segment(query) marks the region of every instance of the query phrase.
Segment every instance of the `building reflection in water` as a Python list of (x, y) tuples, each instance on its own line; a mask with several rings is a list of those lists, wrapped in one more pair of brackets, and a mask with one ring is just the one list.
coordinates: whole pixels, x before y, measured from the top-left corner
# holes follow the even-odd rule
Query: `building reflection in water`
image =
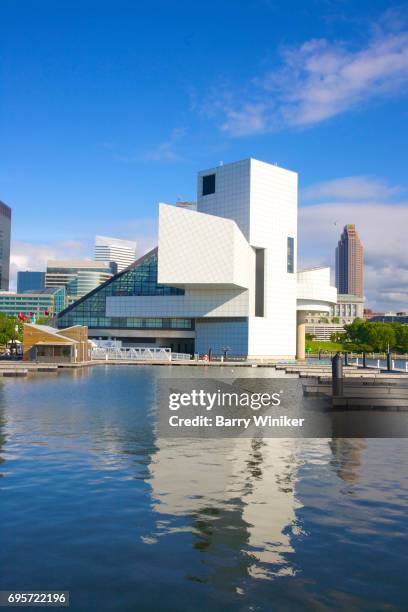
[(328, 443), (332, 453), (331, 463), (337, 474), (342, 480), (351, 484), (357, 484), (359, 477), (359, 468), (361, 467), (363, 456), (363, 452), (367, 447), (367, 443), (365, 439), (361, 438), (334, 438)]
[(0, 382), (0, 477), (3, 477), (4, 475), (2, 467), (5, 461), (4, 453), (4, 449), (6, 442), (6, 433), (5, 433), (7, 421), (6, 420), (5, 402), (4, 393), (4, 385)]
[(295, 493), (295, 483), (299, 463), (297, 449), (300, 442), (293, 439), (259, 439), (255, 438), (191, 440), (157, 438), (156, 443), (157, 451), (150, 464), (153, 510), (159, 515), (167, 515), (171, 520), (158, 520), (156, 537), (173, 530), (173, 517), (189, 516), (195, 539), (195, 548), (214, 554), (225, 546), (240, 554), (240, 560), (234, 568), (217, 568), (217, 575), (212, 576), (212, 581), (226, 578), (225, 573), (242, 571), (256, 578), (268, 578), (278, 575), (292, 575), (295, 570), (287, 553), (294, 552), (293, 541), (301, 532), (296, 517), (296, 510), (300, 505)]

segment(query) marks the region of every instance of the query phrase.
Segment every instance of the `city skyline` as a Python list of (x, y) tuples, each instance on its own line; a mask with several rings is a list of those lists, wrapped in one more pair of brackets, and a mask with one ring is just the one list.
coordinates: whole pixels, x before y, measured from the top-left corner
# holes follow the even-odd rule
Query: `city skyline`
[[(408, 299), (406, 286), (408, 275), (403, 233), (408, 221), (405, 168), (408, 27), (403, 6), (382, 1), (337, 4), (316, 1), (306, 8), (300, 1), (278, 5), (261, 0), (250, 4), (210, 3), (204, 15), (196, 5), (158, 3), (159, 21), (153, 8), (122, 1), (120, 11), (81, 5), (81, 20), (77, 20), (74, 1), (70, 13), (46, 1), (40, 8), (24, 6), (24, 21), (32, 27), (21, 29), (22, 16), (16, 5), (7, 2), (1, 9), (4, 34), (1, 41), (5, 58), (2, 128), (4, 146), (0, 182), (0, 197), (14, 210), (11, 279), (31, 261), (36, 268), (49, 258), (80, 258), (90, 250), (94, 232), (138, 241), (141, 254), (156, 244), (156, 202), (191, 199), (195, 189), (191, 178), (198, 168), (254, 156), (300, 173), (300, 266), (329, 265), (334, 269), (333, 251), (339, 227), (355, 222), (366, 247), (366, 304), (384, 310), (404, 307)], [(225, 47), (226, 27), (230, 43)], [(62, 209), (70, 214), (55, 214)]]

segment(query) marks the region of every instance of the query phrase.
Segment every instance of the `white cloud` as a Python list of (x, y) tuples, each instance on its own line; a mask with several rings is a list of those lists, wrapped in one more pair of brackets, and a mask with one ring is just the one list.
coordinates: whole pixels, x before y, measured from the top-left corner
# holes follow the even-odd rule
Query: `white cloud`
[(371, 100), (395, 95), (406, 89), (408, 82), (408, 31), (395, 31), (395, 22), (383, 19), (373, 26), (364, 44), (357, 48), (344, 41), (332, 42), (325, 39), (311, 39), (296, 47), (286, 47), (281, 50), (281, 62), (279, 66), (246, 84), (245, 89), (234, 96), (230, 88), (226, 96), (221, 91), (216, 102), (212, 93), (211, 102), (215, 110), (222, 113), (221, 129), (234, 136), (239, 136), (289, 127), (314, 125), (335, 116), (355, 109)]
[(351, 176), (314, 184), (300, 191), (300, 199), (304, 201), (325, 199), (336, 200), (377, 200), (391, 197), (402, 190), (399, 186), (389, 186), (385, 182), (370, 176)]
[(264, 104), (245, 104), (242, 109), (238, 110), (229, 109), (226, 114), (226, 119), (221, 126), (221, 130), (231, 133), (235, 136), (240, 136), (264, 132), (266, 127), (266, 116), (267, 106)]
[(406, 230), (408, 226), (408, 203), (388, 204), (383, 203), (338, 202), (334, 203), (323, 203), (299, 208), (299, 246), (300, 266), (305, 267), (311, 265), (334, 265), (334, 251), (344, 224), (355, 223), (363, 243), (365, 254), (365, 292), (368, 306), (383, 310), (397, 309), (408, 310), (408, 259), (406, 253)]
[(170, 133), (167, 139), (150, 149), (142, 153), (134, 155), (116, 155), (116, 158), (120, 161), (129, 162), (129, 163), (145, 161), (168, 161), (172, 162), (184, 160), (178, 150), (179, 142), (184, 136), (186, 132), (186, 128), (174, 128)]

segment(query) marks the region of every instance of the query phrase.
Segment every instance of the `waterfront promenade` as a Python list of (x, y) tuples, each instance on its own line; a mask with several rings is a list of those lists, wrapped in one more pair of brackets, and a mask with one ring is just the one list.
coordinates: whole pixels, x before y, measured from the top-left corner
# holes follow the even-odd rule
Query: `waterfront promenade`
[[(233, 360), (215, 361), (193, 360), (181, 360), (169, 361), (159, 360), (93, 359), (93, 360), (76, 363), (47, 363), (20, 361), (0, 361), (0, 376), (24, 376), (44, 372), (58, 372), (58, 370), (88, 368), (96, 366), (153, 366), (213, 368), (269, 368), (280, 372), (282, 376), (288, 375), (303, 378), (317, 378), (322, 377), (331, 378), (331, 366), (330, 361), (324, 362), (281, 362), (277, 361)], [(345, 378), (388, 378), (390, 373), (385, 367), (378, 367), (371, 363), (364, 369), (361, 364), (351, 364), (343, 369)], [(408, 373), (404, 367), (394, 367), (392, 374), (402, 377), (408, 377)]]

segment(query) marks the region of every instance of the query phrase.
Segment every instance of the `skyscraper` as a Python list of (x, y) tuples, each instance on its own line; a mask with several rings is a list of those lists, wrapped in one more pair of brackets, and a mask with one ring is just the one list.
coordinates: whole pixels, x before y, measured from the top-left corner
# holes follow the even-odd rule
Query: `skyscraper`
[(111, 268), (114, 273), (120, 272), (134, 262), (136, 258), (136, 241), (125, 240), (103, 236), (96, 236), (95, 241), (95, 260), (102, 262), (109, 262)]
[(2, 202), (0, 200), (0, 290), (8, 290), (9, 288), (10, 251), (11, 217), (11, 208)]
[(363, 247), (354, 224), (347, 224), (344, 228), (336, 249), (336, 286), (339, 294), (349, 294), (362, 298), (364, 294), (363, 283)]

